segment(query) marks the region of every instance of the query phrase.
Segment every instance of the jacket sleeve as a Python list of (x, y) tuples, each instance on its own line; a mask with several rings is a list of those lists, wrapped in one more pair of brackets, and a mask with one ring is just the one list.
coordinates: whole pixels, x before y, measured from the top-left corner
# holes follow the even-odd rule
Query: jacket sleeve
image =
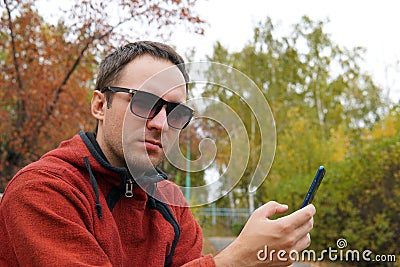
[(180, 207), (182, 213), (178, 220), (181, 229), (181, 233), (180, 238), (175, 251), (173, 259), (172, 266), (181, 266), (190, 267), (194, 266), (209, 267), (214, 267), (215, 265), (212, 255), (202, 255), (203, 240), (201, 228), (197, 221), (195, 219), (191, 211), (188, 207)]
[(213, 258), (212, 255), (206, 255), (191, 261), (183, 265), (182, 267), (214, 267), (216, 266)]
[(91, 224), (93, 217), (89, 202), (82, 192), (56, 177), (52, 173), (44, 171), (29, 171), (21, 174), (10, 183), (3, 197), (1, 204), (0, 225), (7, 237), (3, 237), (8, 243), (0, 257), (9, 257), (9, 261), (15, 261), (15, 265), (22, 266), (113, 266), (92, 233)]
[(172, 258), (171, 266), (175, 267), (180, 266), (190, 267), (193, 266), (202, 266), (206, 267), (211, 266), (215, 266), (214, 260), (211, 255), (204, 256), (202, 253), (203, 241), (201, 227), (195, 219), (180, 189), (174, 184), (168, 181), (159, 184), (158, 188), (162, 193), (158, 196), (164, 199), (168, 203), (173, 203), (176, 205), (169, 205), (180, 227), (180, 236)]

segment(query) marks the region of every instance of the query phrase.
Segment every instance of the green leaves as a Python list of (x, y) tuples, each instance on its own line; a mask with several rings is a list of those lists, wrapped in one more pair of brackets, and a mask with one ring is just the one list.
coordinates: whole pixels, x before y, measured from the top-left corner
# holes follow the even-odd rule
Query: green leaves
[[(363, 60), (364, 48), (357, 47), (349, 49), (334, 43), (330, 36), (324, 30), (325, 22), (313, 21), (307, 17), (303, 17), (300, 22), (292, 27), (292, 31), (284, 36), (279, 36), (272, 21), (268, 18), (254, 29), (254, 36), (241, 51), (230, 53), (219, 43), (215, 44), (213, 56), (209, 59), (230, 65), (248, 75), (264, 93), (273, 111), (276, 122), (278, 140), (274, 164), (262, 188), (257, 191), (257, 198), (263, 202), (274, 200), (288, 204), (291, 212), (299, 208), (317, 169), (321, 164), (326, 167), (327, 173), (314, 200), (317, 210), (315, 218), (315, 229), (312, 234), (312, 248), (321, 251), (335, 244), (337, 239), (345, 238), (353, 249), (369, 249), (377, 253), (399, 253), (400, 235), (400, 140), (400, 115), (399, 108), (395, 107), (388, 113), (383, 113), (391, 106), (381, 98), (382, 89), (378, 87), (369, 75), (363, 71), (360, 64)], [(233, 106), (238, 106), (234, 99), (223, 99)], [(210, 90), (208, 94), (220, 96), (219, 92)], [(239, 205), (246, 208), (247, 203), (242, 200)], [(242, 187), (240, 192), (245, 196), (246, 188)], [(243, 113), (244, 109), (238, 108), (239, 112)]]

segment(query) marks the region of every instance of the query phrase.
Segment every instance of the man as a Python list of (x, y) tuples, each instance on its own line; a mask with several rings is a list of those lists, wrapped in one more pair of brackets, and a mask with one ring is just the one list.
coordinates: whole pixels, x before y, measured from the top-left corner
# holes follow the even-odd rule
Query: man
[[(102, 61), (91, 105), (91, 112), (98, 124), (96, 133), (81, 133), (66, 141), (62, 142), (58, 148), (46, 154), (38, 161), (27, 166), (18, 173), (9, 184), (0, 205), (0, 266), (232, 266), (250, 266), (259, 265), (282, 266), (289, 265), (290, 261), (272, 257), (261, 262), (256, 255), (267, 246), (270, 251), (299, 251), (309, 246), (315, 208), (311, 205), (284, 217), (274, 220), (269, 219), (272, 215), (287, 211), (287, 206), (273, 202), (269, 202), (255, 211), (239, 236), (233, 243), (216, 256), (201, 255), (202, 243), (201, 229), (188, 208), (183, 205), (171, 205), (163, 201), (163, 197), (176, 199), (184, 204), (183, 196), (172, 183), (166, 180), (165, 174), (155, 168), (161, 161), (179, 133), (191, 119), (192, 110), (185, 105), (187, 75), (182, 65), (183, 59), (170, 47), (156, 42), (143, 41), (129, 44), (114, 51)], [(156, 194), (159, 184), (165, 185), (166, 191)], [(137, 186), (138, 181), (143, 181), (144, 187)], [(167, 70), (168, 75), (157, 75)], [(151, 190), (143, 190), (147, 185)]]

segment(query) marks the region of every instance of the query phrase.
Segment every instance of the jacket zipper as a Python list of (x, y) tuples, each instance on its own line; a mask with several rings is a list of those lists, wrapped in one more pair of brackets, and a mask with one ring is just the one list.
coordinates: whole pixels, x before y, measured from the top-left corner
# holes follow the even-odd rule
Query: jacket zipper
[(133, 197), (133, 187), (134, 185), (132, 179), (128, 179), (126, 182), (126, 185), (125, 196), (129, 198)]

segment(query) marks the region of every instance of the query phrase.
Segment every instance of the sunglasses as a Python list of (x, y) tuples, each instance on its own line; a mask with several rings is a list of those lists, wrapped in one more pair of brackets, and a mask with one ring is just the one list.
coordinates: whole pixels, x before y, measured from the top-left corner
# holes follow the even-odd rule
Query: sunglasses
[(161, 110), (166, 105), (167, 122), (170, 127), (177, 129), (182, 129), (186, 127), (189, 123), (194, 114), (193, 110), (185, 105), (178, 103), (173, 102), (169, 102), (151, 93), (139, 90), (118, 87), (108, 86), (101, 90), (101, 92), (109, 91), (116, 92), (122, 92), (131, 94), (132, 96), (130, 103), (130, 111), (135, 115), (142, 118), (147, 119), (153, 119)]

